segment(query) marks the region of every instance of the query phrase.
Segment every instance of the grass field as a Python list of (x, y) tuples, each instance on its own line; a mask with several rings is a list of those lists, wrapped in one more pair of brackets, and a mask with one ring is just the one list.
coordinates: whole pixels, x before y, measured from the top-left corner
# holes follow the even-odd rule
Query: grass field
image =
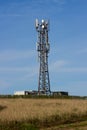
[[(45, 130), (43, 129), (50, 130), (66, 130), (67, 128), (71, 130), (80, 130), (81, 127), (82, 129), (83, 130), (87, 130), (87, 100), (77, 99), (28, 99), (21, 98), (11, 99), (2, 99), (1, 97), (0, 102), (0, 130), (17, 130), (17, 128), (15, 128), (11, 127), (11, 124), (16, 127), (16, 125), (21, 124), (23, 124), (28, 127), (28, 124), (31, 124), (37, 127), (37, 129), (40, 129)], [(27, 128), (24, 130), (36, 130), (33, 127), (29, 129)], [(5, 126), (5, 125), (9, 127), (8, 129), (4, 128)], [(19, 130), (23, 129), (22, 128), (18, 129)], [(75, 124), (72, 124), (73, 123)], [(77, 126), (79, 127), (76, 127)]]

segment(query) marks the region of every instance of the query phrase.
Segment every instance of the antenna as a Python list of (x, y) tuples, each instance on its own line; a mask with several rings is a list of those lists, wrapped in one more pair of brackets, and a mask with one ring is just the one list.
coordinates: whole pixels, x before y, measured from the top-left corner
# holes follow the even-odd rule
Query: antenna
[(38, 19), (36, 19), (35, 24), (36, 29), (38, 29), (39, 24)]

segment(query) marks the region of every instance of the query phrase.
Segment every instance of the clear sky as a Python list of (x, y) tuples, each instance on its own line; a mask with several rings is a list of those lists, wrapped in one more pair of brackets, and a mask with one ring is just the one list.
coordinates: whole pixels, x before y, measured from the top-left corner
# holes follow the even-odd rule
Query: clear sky
[(49, 40), (51, 48), (49, 55), (49, 69), (51, 86), (51, 90), (64, 91), (68, 91), (72, 95), (87, 96), (87, 0), (0, 0), (0, 94), (12, 94), (16, 91), (27, 90), (37, 90), (38, 84), (38, 74), (39, 64), (37, 56), (36, 46), (37, 38), (37, 33), (35, 29), (35, 19), (38, 18), (40, 22), (42, 19), (50, 19), (50, 25)]

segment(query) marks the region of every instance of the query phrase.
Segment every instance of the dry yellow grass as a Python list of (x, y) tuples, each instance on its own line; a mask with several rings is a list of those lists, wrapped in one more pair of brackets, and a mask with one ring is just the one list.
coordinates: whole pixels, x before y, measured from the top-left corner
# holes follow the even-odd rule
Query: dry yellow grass
[(83, 115), (87, 114), (87, 100), (67, 99), (25, 99), (19, 98), (21, 99), (0, 99), (0, 106), (6, 106), (6, 108), (1, 111), (0, 112), (0, 121), (16, 121), (14, 120), (18, 121), (25, 120), (25, 121), (30, 119), (30, 120), (34, 119), (38, 119), (43, 121), (45, 119), (55, 115), (59, 115), (62, 119), (64, 114), (65, 115), (69, 116), (74, 113), (76, 115)]

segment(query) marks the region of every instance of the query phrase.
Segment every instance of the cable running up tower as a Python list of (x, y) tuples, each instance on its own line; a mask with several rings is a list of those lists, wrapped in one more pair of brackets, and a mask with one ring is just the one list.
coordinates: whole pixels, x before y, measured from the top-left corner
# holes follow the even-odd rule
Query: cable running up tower
[(48, 95), (51, 93), (50, 88), (50, 81), (49, 77), (48, 64), (48, 54), (50, 49), (50, 45), (48, 41), (48, 37), (49, 25), (48, 21), (42, 20), (40, 25), (37, 18), (36, 20), (36, 29), (38, 33), (38, 39), (37, 46), (38, 56), (40, 63), (39, 74), (38, 89), (38, 93), (39, 95), (43, 94)]

